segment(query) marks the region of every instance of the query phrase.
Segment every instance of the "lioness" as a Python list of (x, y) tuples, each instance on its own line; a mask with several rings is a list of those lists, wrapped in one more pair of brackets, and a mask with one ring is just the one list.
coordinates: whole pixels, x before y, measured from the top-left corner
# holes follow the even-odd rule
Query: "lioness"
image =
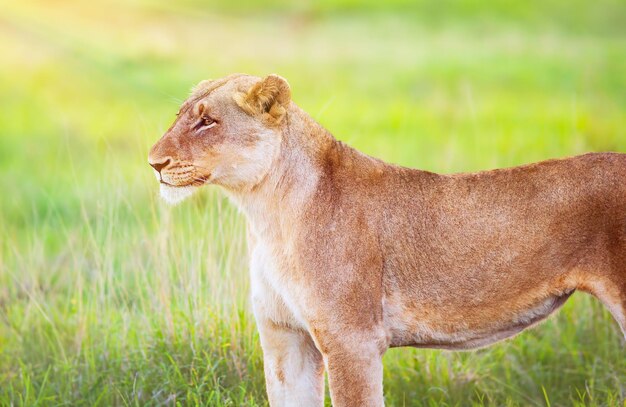
[(148, 158), (159, 180), (162, 198), (177, 203), (203, 184), (220, 184), (248, 219), (253, 307), (263, 350), (268, 397), (272, 406), (323, 406), (325, 369), (328, 373), (332, 401), (335, 406), (383, 406), (382, 356), (387, 348), (405, 346), (462, 349), (481, 347), (512, 336), (550, 315), (578, 289), (592, 294), (606, 305), (626, 335), (626, 154), (598, 153), (479, 173), (444, 175), (391, 165), (361, 153), (338, 141), (291, 100), (289, 84), (280, 76), (257, 77), (239, 74), (200, 83), (182, 106), (174, 123), (152, 148)]

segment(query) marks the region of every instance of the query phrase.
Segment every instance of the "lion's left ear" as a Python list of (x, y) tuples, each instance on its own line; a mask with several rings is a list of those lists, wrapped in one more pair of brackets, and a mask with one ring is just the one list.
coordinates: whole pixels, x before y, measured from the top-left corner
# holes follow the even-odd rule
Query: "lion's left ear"
[(236, 93), (234, 97), (235, 101), (243, 110), (252, 115), (269, 115), (270, 118), (277, 123), (281, 121), (285, 114), (290, 102), (291, 94), (289, 85), (285, 79), (277, 75), (272, 74), (266, 77), (262, 80), (254, 85), (246, 92)]

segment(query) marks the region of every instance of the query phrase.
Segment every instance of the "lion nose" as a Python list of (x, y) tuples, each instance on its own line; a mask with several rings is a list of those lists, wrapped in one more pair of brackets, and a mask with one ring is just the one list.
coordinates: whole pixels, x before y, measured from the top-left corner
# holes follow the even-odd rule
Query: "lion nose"
[(168, 157), (165, 161), (159, 162), (149, 162), (149, 165), (153, 167), (156, 171), (160, 173), (162, 169), (167, 167), (171, 162), (171, 161)]

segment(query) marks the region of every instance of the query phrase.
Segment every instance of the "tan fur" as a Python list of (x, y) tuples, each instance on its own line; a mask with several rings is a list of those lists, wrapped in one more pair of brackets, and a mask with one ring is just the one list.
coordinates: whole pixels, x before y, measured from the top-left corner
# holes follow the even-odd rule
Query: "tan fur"
[(327, 371), (334, 406), (382, 406), (382, 355), (388, 347), (405, 346), (470, 349), (512, 336), (552, 313), (577, 289), (594, 294), (608, 307), (626, 335), (626, 155), (614, 153), (592, 154), (505, 169), (469, 174), (442, 175), (391, 165), (367, 156), (339, 142), (291, 101), (287, 82), (274, 74), (263, 79), (245, 75), (234, 75), (220, 80), (203, 82), (183, 105), (174, 124), (152, 149), (148, 160), (161, 173), (163, 196), (174, 202), (203, 184), (220, 184), (248, 217), (253, 305), (264, 352), (268, 394), (272, 406), (323, 406), (323, 371)]

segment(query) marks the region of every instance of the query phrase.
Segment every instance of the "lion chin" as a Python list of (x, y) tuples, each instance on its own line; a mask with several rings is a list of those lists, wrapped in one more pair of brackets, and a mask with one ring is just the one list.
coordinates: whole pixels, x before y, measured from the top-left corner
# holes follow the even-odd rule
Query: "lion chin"
[(181, 202), (192, 195), (198, 188), (194, 186), (184, 186), (178, 187), (160, 184), (160, 194), (163, 200), (167, 203), (171, 205), (175, 205)]

